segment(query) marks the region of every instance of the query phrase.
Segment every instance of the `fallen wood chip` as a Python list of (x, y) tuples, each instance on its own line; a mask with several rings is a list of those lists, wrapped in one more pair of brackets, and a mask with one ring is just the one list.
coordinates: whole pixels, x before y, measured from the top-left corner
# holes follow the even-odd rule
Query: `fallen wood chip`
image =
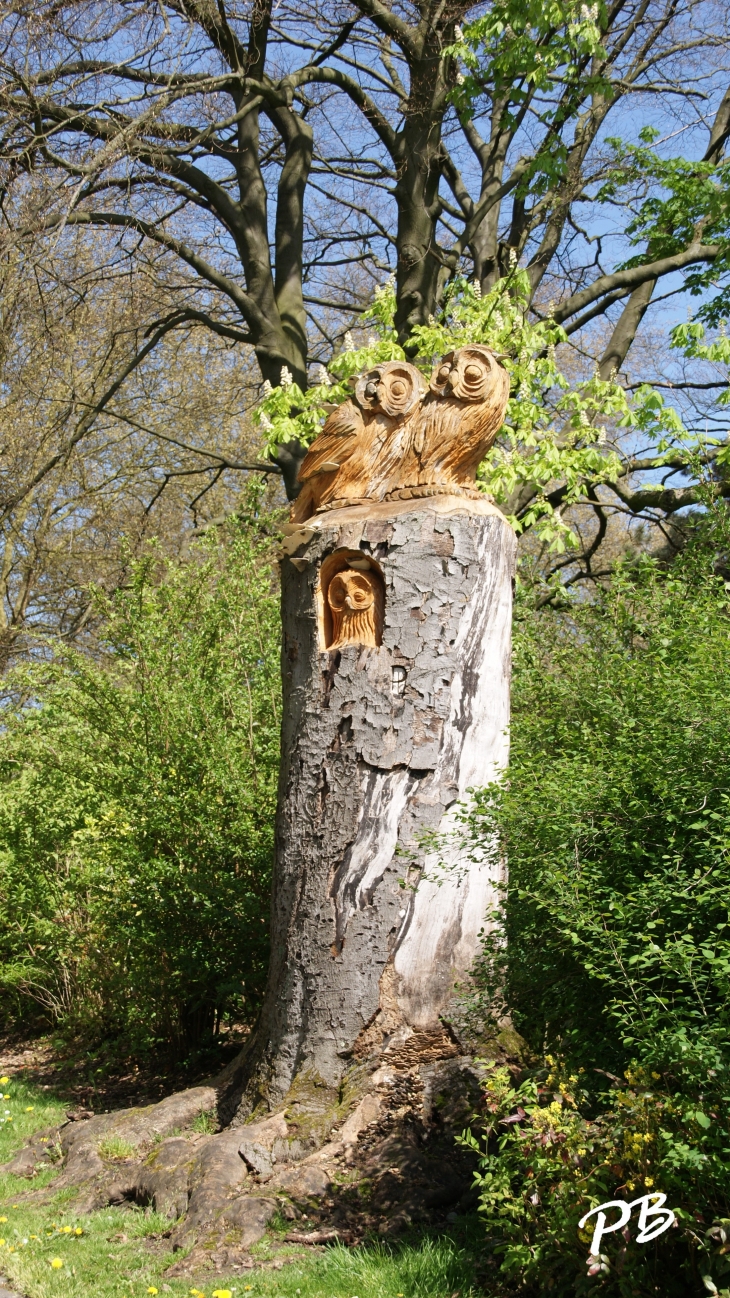
[(350, 1232), (345, 1232), (334, 1230), (315, 1230), (310, 1232), (296, 1231), (290, 1232), (285, 1235), (285, 1242), (301, 1244), (314, 1245), (337, 1241), (348, 1242), (351, 1237)]

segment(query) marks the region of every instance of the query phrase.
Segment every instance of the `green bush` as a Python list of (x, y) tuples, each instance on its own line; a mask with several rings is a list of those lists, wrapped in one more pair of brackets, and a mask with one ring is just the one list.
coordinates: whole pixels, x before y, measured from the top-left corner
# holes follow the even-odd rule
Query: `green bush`
[(232, 524), (193, 548), (188, 562), (173, 562), (154, 555), (133, 566), (129, 588), (95, 602), (105, 621), (104, 653), (99, 660), (55, 646), (49, 660), (26, 666), (9, 678), (0, 736), (0, 984), (5, 1018), (28, 1021), (32, 1011), (90, 1039), (119, 1035), (136, 1048), (162, 1042), (183, 1053), (213, 1033), (226, 1011), (250, 1020), (259, 1003), (266, 968), (279, 726), (279, 614), (268, 537), (254, 520)]
[[(562, 1063), (537, 1067), (516, 1086), (494, 1069), (486, 1095), (489, 1135), (482, 1170), (482, 1202), (490, 1237), (505, 1273), (540, 1292), (705, 1293), (723, 1284), (723, 1224), (709, 1234), (713, 1221), (730, 1215), (730, 627), (728, 591), (714, 572), (715, 550), (725, 534), (721, 515), (719, 540), (705, 537), (668, 574), (650, 562), (618, 570), (605, 593), (562, 610), (523, 611), (516, 624), (512, 748), (508, 779), (480, 795), (468, 826), (477, 847), (508, 856), (510, 876), (502, 918), (507, 940), (487, 939), (471, 1011), (477, 1017), (501, 996), (538, 1060), (550, 1051)], [(633, 1199), (649, 1190), (665, 1192), (681, 1224), (650, 1245), (607, 1234), (604, 1260), (587, 1274), (588, 1233), (579, 1241), (576, 1223), (589, 1208), (610, 1198)]]

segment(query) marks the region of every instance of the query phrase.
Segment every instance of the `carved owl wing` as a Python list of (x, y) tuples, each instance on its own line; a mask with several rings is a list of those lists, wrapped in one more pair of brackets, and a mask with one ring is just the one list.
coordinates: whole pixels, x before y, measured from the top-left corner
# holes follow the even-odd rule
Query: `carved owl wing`
[[(328, 417), (321, 431), (311, 445), (299, 471), (299, 481), (303, 483), (312, 477), (324, 472), (335, 471), (352, 453), (358, 438), (363, 433), (364, 423), (362, 411), (353, 399), (349, 399), (332, 412)], [(329, 464), (333, 465), (332, 471), (325, 468)]]
[(293, 522), (304, 522), (315, 513), (325, 493), (331, 495), (333, 486), (342, 467), (350, 458), (363, 434), (364, 424), (363, 412), (352, 397), (335, 409), (328, 417), (321, 431), (311, 445), (297, 475), (302, 489), (293, 504), (290, 516)]

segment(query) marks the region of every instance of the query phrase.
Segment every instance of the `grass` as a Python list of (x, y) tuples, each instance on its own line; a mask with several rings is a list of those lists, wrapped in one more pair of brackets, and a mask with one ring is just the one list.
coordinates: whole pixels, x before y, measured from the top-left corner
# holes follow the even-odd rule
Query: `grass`
[(98, 1149), (99, 1153), (103, 1159), (113, 1161), (122, 1161), (132, 1157), (135, 1153), (135, 1146), (129, 1142), (120, 1137), (112, 1135), (101, 1140), (98, 1145)]
[[(30, 1188), (51, 1187), (56, 1171), (42, 1172), (32, 1183), (14, 1176), (0, 1175), (0, 1273), (27, 1298), (144, 1298), (151, 1292), (189, 1298), (194, 1282), (164, 1278), (173, 1255), (146, 1248), (151, 1236), (160, 1236), (171, 1223), (150, 1210), (110, 1208), (82, 1217), (74, 1211), (75, 1191), (60, 1192), (44, 1205), (24, 1201)], [(473, 1273), (477, 1242), (455, 1226), (454, 1237), (424, 1238), (392, 1245), (380, 1243), (351, 1250), (337, 1245), (310, 1261), (292, 1263), (279, 1270), (254, 1270), (244, 1277), (218, 1277), (199, 1284), (196, 1293), (211, 1298), (215, 1290), (229, 1290), (234, 1298), (448, 1298), (478, 1298)], [(0, 1112), (0, 1161), (6, 1162), (27, 1134), (63, 1119), (66, 1107), (54, 1098), (17, 1080), (2, 1083), (3, 1108)], [(263, 1241), (256, 1251), (262, 1262), (272, 1251)]]

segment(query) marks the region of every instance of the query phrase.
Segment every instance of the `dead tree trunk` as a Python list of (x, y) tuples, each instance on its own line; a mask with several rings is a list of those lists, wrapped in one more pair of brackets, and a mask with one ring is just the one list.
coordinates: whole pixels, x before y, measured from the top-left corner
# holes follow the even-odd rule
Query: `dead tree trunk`
[[(458, 860), (447, 839), (440, 849), (424, 840), (433, 833), (448, 834), (457, 802), (493, 779), (506, 760), (509, 699), (511, 601), (515, 538), (501, 514), (488, 503), (441, 496), (332, 511), (290, 531), (282, 566), (284, 718), (270, 980), (255, 1046), (245, 1061), (236, 1118), (244, 1121), (257, 1105), (275, 1106), (304, 1073), (336, 1089), (352, 1060), (382, 1052), (390, 1061), (453, 1055), (457, 1049), (448, 1021), (455, 984), (468, 974), (489, 904), (496, 896), (487, 862)], [(330, 649), (332, 632), (326, 616), (328, 584), (344, 568), (369, 574), (384, 590), (384, 608), (374, 647), (353, 643)]]

